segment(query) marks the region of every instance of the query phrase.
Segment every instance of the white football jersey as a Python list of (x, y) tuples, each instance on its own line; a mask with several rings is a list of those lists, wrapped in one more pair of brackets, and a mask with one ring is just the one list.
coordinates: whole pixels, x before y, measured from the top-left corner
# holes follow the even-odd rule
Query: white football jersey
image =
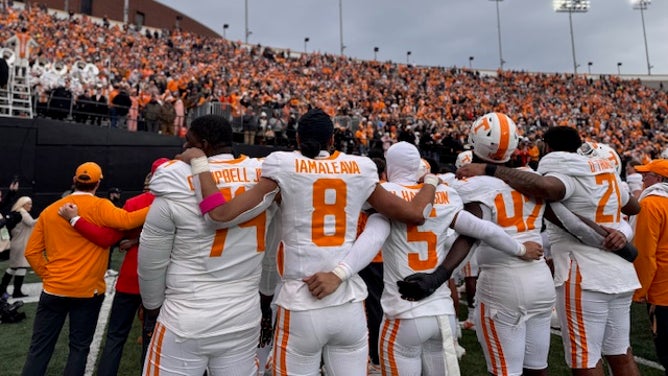
[[(438, 288), (431, 296), (417, 302), (412, 302), (402, 299), (398, 290), (397, 281), (415, 273), (429, 273), (434, 271), (438, 265), (442, 263), (452, 243), (450, 237), (455, 236), (449, 231), (449, 227), (457, 213), (463, 209), (462, 201), (455, 190), (443, 184), (437, 186), (433, 208), (424, 224), (419, 226), (411, 225), (396, 221), (391, 221), (391, 229), (390, 234), (383, 246), (384, 277), (384, 288), (381, 298), (381, 303), (385, 314), (392, 318), (412, 318), (448, 314), (454, 314), (454, 308), (450, 295), (450, 290), (447, 282)], [(419, 191), (421, 186), (404, 186), (389, 182), (382, 184), (384, 188), (409, 202)]]
[[(538, 168), (539, 173), (553, 176), (561, 180), (567, 189), (562, 202), (570, 211), (602, 225), (615, 229), (619, 228), (622, 217), (621, 208), (629, 201), (629, 192), (621, 188), (621, 180), (611, 162), (605, 159), (590, 159), (575, 153), (559, 152), (551, 152), (541, 159)], [(640, 286), (632, 263), (625, 260), (611, 252), (584, 245), (575, 238), (556, 226), (548, 223), (549, 237), (555, 265), (555, 285), (560, 286), (569, 276), (569, 258), (576, 260), (582, 273), (582, 285), (585, 289), (607, 293), (617, 293), (631, 291)]]
[[(515, 190), (498, 178), (486, 176), (475, 176), (467, 179), (457, 186), (457, 191), (464, 203), (479, 202), (490, 210), (491, 216), (490, 221), (497, 224), (508, 234), (520, 243), (532, 241), (542, 245), (542, 238), (540, 233), (545, 206), (542, 200), (535, 200), (528, 197)], [(479, 268), (499, 266), (509, 267), (514, 265), (525, 266), (527, 262), (517, 257), (512, 257), (505, 253), (492, 247), (485, 242), (481, 242), (475, 252)], [(526, 171), (533, 171), (527, 167)], [(541, 260), (531, 262), (545, 262)]]
[[(158, 168), (151, 179), (150, 188), (156, 198), (150, 210), (140, 238), (139, 263), (140, 284), (142, 297), (149, 307), (162, 306), (159, 321), (179, 335), (188, 338), (195, 338), (218, 335), (249, 328), (258, 325), (260, 318), (258, 287), (263, 256), (267, 246), (265, 242), (267, 230), (276, 206), (253, 219), (238, 226), (217, 230), (206, 223), (202, 216), (195, 196), (193, 180), (190, 166), (180, 161), (171, 161)], [(260, 179), (261, 163), (257, 160), (243, 156), (236, 160), (230, 155), (219, 155), (209, 158), (212, 174), (220, 190), (228, 200), (250, 188)]]
[(263, 164), (263, 177), (276, 181), (280, 187), (281, 203), (282, 246), (277, 256), (278, 269), (283, 281), (274, 303), (291, 310), (304, 310), (331, 306), (366, 299), (366, 288), (360, 277), (356, 275), (341, 284), (334, 293), (320, 300), (313, 297), (302, 279), (321, 271), (331, 271), (344, 258), (355, 239), (358, 219), (362, 207), (377, 186), (378, 178), (376, 165), (368, 158), (334, 152), (331, 156), (323, 151), (316, 159), (306, 158), (298, 152), (275, 152), (267, 156)]

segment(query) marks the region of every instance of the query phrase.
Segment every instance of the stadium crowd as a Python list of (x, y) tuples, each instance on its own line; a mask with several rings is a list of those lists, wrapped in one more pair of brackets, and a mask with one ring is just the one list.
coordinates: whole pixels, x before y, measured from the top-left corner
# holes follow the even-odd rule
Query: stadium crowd
[[(54, 89), (62, 88), (73, 97), (76, 121), (100, 124), (100, 120), (110, 114), (112, 126), (119, 124), (131, 129), (184, 135), (184, 117), (207, 103), (216, 103), (243, 131), (256, 133), (248, 142), (288, 143), (290, 117), (314, 107), (322, 108), (354, 134), (349, 139), (357, 151), (362, 144), (362, 154), (373, 142), (388, 143), (414, 138), (421, 150), (446, 149), (466, 143), (464, 129), (481, 114), (496, 111), (512, 114), (527, 141), (539, 140), (547, 126), (570, 125), (578, 128), (583, 139), (593, 139), (613, 145), (621, 155), (645, 161), (659, 154), (666, 139), (665, 129), (668, 110), (666, 92), (644, 86), (637, 80), (623, 80), (616, 76), (589, 77), (582, 75), (498, 71), (494, 76), (462, 68), (419, 67), (388, 62), (364, 61), (322, 53), (295, 54), (258, 45), (248, 46), (221, 38), (209, 38), (178, 29), (153, 32), (106, 22), (95, 22), (84, 15), (59, 16), (38, 5), (26, 9), (10, 8), (0, 19), (4, 26), (0, 31), (0, 40), (6, 40), (25, 26), (39, 46), (31, 55), (31, 66), (70, 67), (70, 75), (41, 74), (34, 82), (39, 104), (44, 107)], [(74, 67), (93, 64), (98, 75), (88, 78)], [(271, 131), (261, 119), (261, 112), (280, 121)], [(354, 135), (360, 123), (366, 128), (367, 141)], [(32, 69), (43, 74), (46, 69)]]
[[(447, 280), (473, 247), (473, 239), (484, 239), (475, 252), (482, 269), (474, 321), (490, 375), (547, 375), (551, 312), (558, 312), (567, 364), (575, 375), (603, 375), (602, 357), (616, 374), (639, 375), (629, 343), (630, 301), (646, 303), (658, 326), (668, 325), (662, 292), (645, 291), (653, 267), (643, 255), (665, 250), (662, 244), (629, 245), (633, 232), (622, 216), (642, 215), (640, 206), (660, 208), (667, 193), (668, 167), (662, 160), (668, 111), (666, 92), (613, 76), (597, 77), (498, 71), (494, 76), (460, 68), (418, 67), (320, 54), (298, 54), (199, 36), (178, 29), (152, 33), (72, 15), (63, 19), (35, 6), (1, 14), (0, 40), (26, 29), (39, 46), (33, 55), (36, 95), (42, 102), (59, 89), (72, 94), (75, 121), (185, 137), (185, 151), (174, 161), (155, 161), (139, 210), (130, 214), (95, 196), (103, 176), (101, 167), (92, 161), (78, 166), (73, 179), (75, 190), (40, 213), (25, 256), (43, 283), (24, 374), (45, 374), (66, 314), (71, 317), (70, 352), (65, 374), (83, 374), (105, 289), (108, 245), (98, 243), (105, 230), (131, 230), (133, 246), (131, 308), (124, 307), (119, 294), (112, 305), (128, 319), (116, 317), (115, 344), (125, 343), (139, 303), (144, 313), (145, 375), (166, 372), (186, 374), (255, 374), (258, 370), (257, 349), (273, 341), (273, 360), (266, 362), (275, 374), (317, 373), (362, 375), (376, 365), (382, 374), (458, 375), (455, 310)], [(357, 274), (382, 248), (385, 267), (381, 305), (385, 312), (378, 346), (379, 364), (367, 364), (369, 342), (363, 304), (367, 289)], [(298, 147), (301, 153), (276, 151), (263, 160), (233, 156), (233, 129), (244, 134), (244, 142)], [(587, 140), (610, 146), (636, 169), (649, 189), (649, 178), (661, 185), (643, 193), (622, 189), (622, 162)], [(427, 160), (450, 163), (470, 140), (473, 151), (468, 164), (449, 176), (428, 174)], [(227, 116), (199, 116), (189, 125), (185, 116), (215, 103)], [(355, 225), (365, 202), (377, 209), (359, 235)], [(122, 352), (110, 349), (109, 364), (100, 362), (101, 371), (117, 369)], [(666, 339), (660, 334), (656, 347), (661, 362), (666, 366)], [(386, 168), (353, 154), (384, 156)], [(543, 252), (551, 244), (555, 268), (549, 269)], [(70, 76), (52, 70), (78, 66)], [(550, 240), (542, 239), (544, 212)], [(639, 216), (641, 227), (657, 221)], [(468, 237), (452, 239), (453, 230)], [(12, 294), (22, 296), (20, 282)], [(639, 252), (641, 267), (632, 264)], [(665, 227), (644, 232), (660, 234)], [(528, 294), (515, 296), (522, 287)]]

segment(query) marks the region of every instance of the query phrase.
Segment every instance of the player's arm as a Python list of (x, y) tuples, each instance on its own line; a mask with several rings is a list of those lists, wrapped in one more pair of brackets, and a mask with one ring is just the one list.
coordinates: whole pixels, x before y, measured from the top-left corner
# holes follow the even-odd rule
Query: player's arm
[(200, 208), (203, 214), (208, 215), (211, 220), (221, 223), (219, 227), (229, 227), (249, 220), (260, 214), (270, 206), (278, 190), (278, 186), (276, 182), (267, 178), (263, 178), (252, 188), (231, 200), (227, 201), (218, 188), (211, 174), (207, 158), (203, 151), (197, 148), (189, 148), (176, 158), (191, 165), (193, 176), (197, 175), (203, 199), (200, 204)]
[(622, 213), (629, 216), (636, 215), (640, 212), (640, 205), (638, 201), (635, 196), (631, 195), (630, 196), (628, 201), (621, 209)]
[(428, 174), (425, 178), (425, 183), (415, 197), (409, 202), (391, 193), (378, 184), (367, 201), (373, 208), (390, 219), (395, 220), (409, 224), (414, 224), (418, 225), (423, 224), (430, 211), (433, 204), (438, 178), (433, 175)]
[(638, 252), (633, 245), (626, 240), (631, 237), (626, 234), (633, 231), (628, 224), (622, 226), (623, 231), (616, 230), (601, 226), (590, 220), (574, 213), (567, 209), (563, 204), (556, 202), (552, 202), (546, 207), (545, 218), (579, 240), (584, 244), (601, 249), (609, 250), (628, 261), (633, 262)]
[(151, 206), (141, 233), (138, 256), (138, 270), (140, 291), (142, 298), (143, 306), (148, 310), (155, 310), (160, 308), (165, 298), (166, 282), (166, 273), (169, 263), (176, 230), (171, 209), (167, 200), (161, 197), (157, 197)]
[(322, 299), (335, 291), (341, 283), (356, 274), (370, 263), (374, 258), (390, 233), (390, 222), (385, 216), (376, 213), (370, 216), (367, 220), (365, 228), (349, 250), (347, 254), (331, 272), (320, 272), (308, 277), (303, 280), (308, 286), (309, 290), (315, 298)]
[(542, 199), (549, 202), (562, 200), (566, 193), (566, 187), (560, 179), (552, 176), (544, 176), (531, 172), (513, 168), (497, 165), (476, 163), (472, 163), (461, 167), (457, 170), (457, 178), (462, 178), (485, 175), (492, 176), (500, 179), (516, 190), (525, 195), (536, 198)]
[(76, 206), (67, 204), (58, 209), (58, 213), (60, 216), (69, 221), (70, 225), (85, 238), (91, 242), (103, 248), (108, 248), (117, 243), (123, 238), (123, 232), (106, 227), (102, 227), (90, 222), (78, 215), (78, 209)]
[(115, 207), (109, 200), (104, 200), (104, 202), (100, 204), (100, 224), (106, 227), (122, 230), (130, 230), (142, 226), (146, 218), (149, 209), (148, 207), (131, 212), (129, 212), (123, 209)]
[(509, 255), (519, 257), (527, 261), (539, 259), (543, 254), (542, 246), (538, 243), (532, 242), (519, 243), (509, 235), (500, 227), (492, 222), (484, 220), (468, 211), (475, 211), (478, 215), (482, 216), (482, 208), (477, 202), (473, 204), (467, 204), (467, 210), (463, 210), (457, 213), (450, 226), (452, 228), (460, 234), (481, 240), (493, 247)]

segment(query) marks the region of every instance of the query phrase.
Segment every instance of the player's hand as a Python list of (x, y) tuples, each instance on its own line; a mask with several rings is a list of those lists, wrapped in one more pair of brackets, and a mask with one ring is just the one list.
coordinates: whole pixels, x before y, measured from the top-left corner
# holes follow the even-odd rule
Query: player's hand
[(192, 147), (185, 150), (181, 153), (176, 155), (174, 159), (180, 160), (184, 162), (190, 164), (191, 159), (202, 157), (206, 157), (206, 155), (201, 149), (194, 147)]
[(405, 277), (404, 280), (397, 281), (398, 289), (402, 299), (409, 301), (419, 301), (433, 294), (437, 287), (434, 282), (434, 275), (427, 273), (418, 273)]
[(536, 260), (540, 259), (543, 255), (544, 251), (542, 245), (535, 242), (528, 241), (523, 243), (526, 248), (526, 253), (522, 256), (520, 256), (523, 260), (528, 261)]
[(69, 220), (78, 215), (78, 208), (76, 204), (70, 203), (66, 203), (58, 209), (58, 214), (62, 217), (69, 221)]
[(119, 247), (121, 251), (126, 251), (130, 249), (133, 246), (137, 244), (138, 244), (138, 239), (134, 238), (136, 239), (124, 239), (119, 243)]
[(456, 174), (457, 179), (461, 179), (470, 177), (474, 176), (478, 176), (485, 175), (485, 170), (486, 164), (480, 163), (471, 163), (460, 167), (457, 169)]
[(603, 243), (603, 247), (608, 250), (613, 251), (619, 250), (626, 245), (627, 241), (626, 236), (621, 232), (615, 229), (610, 228), (605, 226), (600, 226), (609, 233), (605, 238)]
[(311, 276), (303, 279), (303, 280), (307, 285), (312, 295), (318, 299), (322, 299), (334, 292), (342, 282), (340, 278), (331, 272), (319, 272)]
[(9, 186), (9, 190), (14, 192), (18, 191), (19, 187), (19, 181), (12, 181)]
[(270, 344), (272, 340), (274, 327), (273, 326), (273, 315), (271, 307), (271, 303), (273, 296), (264, 295), (260, 292), (261, 306), (262, 317), (261, 320), (261, 330), (258, 348), (263, 348)]

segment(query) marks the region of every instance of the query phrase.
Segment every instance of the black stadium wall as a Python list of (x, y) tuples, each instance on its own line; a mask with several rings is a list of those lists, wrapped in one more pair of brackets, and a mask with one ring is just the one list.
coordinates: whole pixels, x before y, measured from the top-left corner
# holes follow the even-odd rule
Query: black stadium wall
[[(75, 169), (79, 164), (89, 161), (97, 162), (102, 168), (104, 177), (97, 195), (105, 198), (109, 187), (121, 188), (123, 200), (141, 192), (144, 180), (154, 160), (163, 157), (172, 158), (182, 150), (183, 139), (172, 136), (165, 136), (143, 132), (129, 132), (124, 130), (65, 122), (41, 118), (31, 119), (5, 118), (0, 116), (0, 186), (4, 192), (16, 175), (20, 180), (20, 190), (18, 195), (28, 195), (33, 199), (34, 205), (33, 214), (37, 214), (48, 205), (61, 197), (63, 192), (70, 189)], [(243, 154), (253, 157), (263, 157), (275, 149), (269, 147), (242, 145), (235, 144), (235, 154)]]

